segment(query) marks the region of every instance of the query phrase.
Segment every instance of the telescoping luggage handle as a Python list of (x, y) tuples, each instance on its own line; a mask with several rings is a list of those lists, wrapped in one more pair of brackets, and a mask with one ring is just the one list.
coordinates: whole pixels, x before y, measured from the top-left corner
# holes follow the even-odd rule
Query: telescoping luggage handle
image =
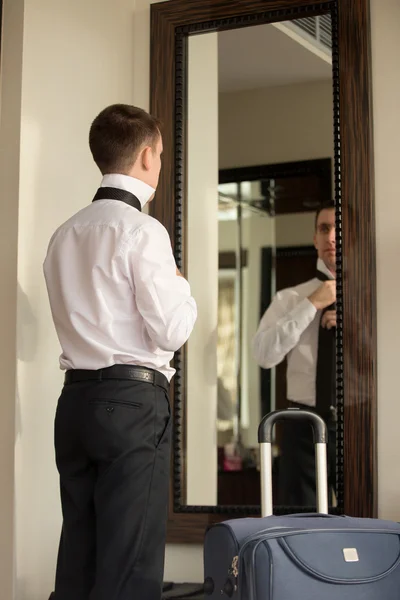
[(322, 514), (328, 514), (327, 451), (327, 430), (326, 425), (322, 418), (315, 413), (307, 410), (295, 409), (291, 408), (284, 410), (279, 410), (272, 412), (264, 417), (261, 422), (258, 429), (258, 440), (261, 450), (261, 490), (262, 516), (271, 516), (273, 512), (272, 483), (272, 435), (275, 424), (279, 421), (296, 420), (305, 420), (309, 421), (313, 429), (316, 459), (316, 480), (317, 502), (317, 511)]

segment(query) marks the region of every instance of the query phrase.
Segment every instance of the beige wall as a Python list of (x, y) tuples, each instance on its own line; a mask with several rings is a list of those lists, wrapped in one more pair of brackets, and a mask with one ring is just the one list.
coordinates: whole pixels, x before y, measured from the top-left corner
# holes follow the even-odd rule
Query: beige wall
[(218, 273), (218, 222), (217, 218), (218, 156), (218, 46), (217, 32), (206, 36), (194, 36), (189, 39), (188, 76), (188, 123), (187, 146), (188, 168), (188, 194), (189, 200), (187, 213), (188, 221), (188, 270), (192, 291), (197, 303), (198, 317), (195, 328), (187, 344), (187, 436), (186, 453), (187, 492), (186, 503), (194, 505), (217, 505), (217, 436), (216, 432), (217, 414), (217, 349), (216, 344), (218, 291), (217, 287)]
[(400, 54), (400, 3), (396, 0), (372, 0), (372, 53), (374, 116), (377, 246), (378, 350), (378, 418), (379, 512), (382, 517), (400, 521), (400, 449), (398, 436), (400, 417), (400, 405), (398, 389), (398, 370), (400, 335), (400, 320), (398, 314), (398, 299), (400, 295), (400, 282), (397, 276), (399, 257), (399, 232), (400, 214), (398, 174), (400, 159), (400, 71), (398, 58)]
[(0, 104), (2, 108), (0, 127), (0, 215), (0, 271), (1, 275), (0, 296), (0, 373), (1, 389), (0, 398), (2, 418), (0, 420), (0, 550), (0, 584), (2, 597), (6, 600), (11, 599), (13, 590), (14, 548), (14, 464), (16, 385), (16, 343), (18, 222), (19, 173), (20, 154), (21, 84), (23, 24), (23, 2), (8, 3), (8, 9), (4, 16), (2, 45), (1, 68), (2, 79)]
[[(22, 86), (22, 127), (20, 136), (18, 115), (21, 102), (21, 49), (23, 0), (5, 0), (5, 35), (2, 59), (2, 117), (0, 127), (1, 274), (0, 346), (2, 419), (0, 426), (1, 452), (0, 457), (0, 575), (2, 600), (12, 600), (13, 565), (15, 555), (16, 600), (43, 600), (51, 589), (60, 523), (56, 473), (53, 460), (52, 421), (61, 378), (57, 368), (58, 345), (52, 328), (41, 271), (41, 263), (49, 234), (62, 219), (85, 204), (99, 180), (86, 148), (87, 126), (94, 114), (106, 104), (116, 101), (131, 101), (147, 108), (149, 95), (149, 0), (71, 0), (62, 3), (51, 0), (26, 0)], [(399, 211), (397, 198), (400, 130), (400, 82), (398, 60), (400, 49), (400, 7), (397, 0), (372, 0), (373, 68), (375, 123), (378, 278), (379, 436), (379, 499), (381, 516), (400, 520), (400, 451), (397, 438), (400, 415), (397, 378), (400, 323), (398, 316), (397, 250)], [(166, 579), (202, 580), (202, 548), (176, 545), (167, 548)], [(14, 443), (17, 447), (16, 472), (17, 491), (16, 516), (17, 528), (16, 547), (12, 547)], [(18, 345), (16, 336), (17, 252), (19, 293), (17, 309)], [(17, 405), (17, 442), (13, 434), (14, 412)], [(14, 375), (18, 355), (17, 396)], [(21, 223), (17, 219), (17, 198)]]
[(331, 157), (333, 153), (332, 81), (307, 84), (220, 94), (220, 143), (219, 150), (220, 168), (257, 165)]

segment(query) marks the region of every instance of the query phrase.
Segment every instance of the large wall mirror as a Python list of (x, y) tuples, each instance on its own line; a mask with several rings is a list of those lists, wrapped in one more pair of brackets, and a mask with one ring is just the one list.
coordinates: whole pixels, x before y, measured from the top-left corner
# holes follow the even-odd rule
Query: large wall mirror
[[(368, 7), (366, 0), (350, 5), (342, 0), (315, 3), (307, 0), (253, 1), (172, 0), (151, 6), (151, 111), (163, 120), (165, 157), (159, 188), (151, 212), (166, 225), (173, 240), (177, 262), (189, 280), (198, 305), (198, 323), (188, 343), (175, 357), (176, 374), (171, 394), (174, 420), (169, 533), (170, 541), (201, 541), (206, 525), (229, 517), (260, 514), (260, 480), (257, 429), (262, 416), (278, 408), (303, 407), (318, 411), (327, 422), (329, 434), (328, 457), (331, 512), (373, 516), (376, 508), (375, 445), (375, 265), (374, 240)], [(312, 429), (295, 425), (275, 429), (273, 480), (275, 512), (283, 513), (315, 510)], [(336, 298), (329, 297), (336, 279)]]

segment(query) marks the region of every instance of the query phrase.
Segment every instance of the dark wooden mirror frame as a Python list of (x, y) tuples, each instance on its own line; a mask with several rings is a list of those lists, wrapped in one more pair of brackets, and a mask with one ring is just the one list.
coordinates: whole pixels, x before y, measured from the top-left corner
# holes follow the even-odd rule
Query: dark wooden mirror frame
[[(186, 226), (186, 64), (188, 35), (307, 17), (330, 12), (332, 17), (333, 115), (335, 150), (335, 181), (338, 288), (337, 382), (339, 423), (338, 428), (338, 512), (361, 517), (375, 517), (377, 506), (377, 471), (376, 448), (377, 437), (376, 374), (376, 277), (373, 154), (369, 0), (209, 0), (171, 0), (151, 5), (150, 111), (163, 121), (164, 159), (158, 190), (150, 213), (165, 225), (171, 237), (178, 266), (185, 274), (186, 256), (185, 238)], [(185, 349), (176, 354), (174, 364), (177, 371), (171, 390), (174, 429), (173, 437), (168, 534), (168, 542), (201, 543), (207, 525), (229, 518), (259, 514), (259, 507), (233, 506), (188, 506), (182, 503), (185, 492), (185, 410), (186, 402)]]

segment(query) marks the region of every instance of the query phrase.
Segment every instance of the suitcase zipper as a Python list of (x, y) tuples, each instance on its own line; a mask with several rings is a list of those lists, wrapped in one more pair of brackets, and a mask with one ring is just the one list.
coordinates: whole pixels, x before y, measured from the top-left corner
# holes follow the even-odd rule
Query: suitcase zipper
[(237, 579), (239, 571), (238, 570), (238, 563), (239, 557), (237, 554), (235, 557), (234, 555), (232, 562), (231, 567), (228, 573), (232, 575)]

